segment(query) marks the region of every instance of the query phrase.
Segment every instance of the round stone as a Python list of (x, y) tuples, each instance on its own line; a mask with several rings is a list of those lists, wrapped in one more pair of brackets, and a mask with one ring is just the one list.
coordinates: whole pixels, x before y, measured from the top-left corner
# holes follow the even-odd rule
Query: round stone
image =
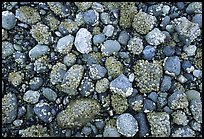
[(16, 23), (16, 19), (14, 14), (12, 12), (8, 11), (3, 11), (2, 14), (2, 27), (7, 30), (9, 30), (15, 27)]
[(148, 60), (152, 60), (153, 56), (154, 58), (155, 52), (155, 48), (153, 46), (147, 45), (144, 49), (142, 53), (143, 54), (143, 58)]
[(93, 10), (89, 10), (87, 11), (83, 14), (83, 18), (86, 24), (90, 25), (94, 25), (97, 21), (99, 17), (99, 14), (95, 11)]
[(151, 45), (160, 45), (162, 42), (163, 44), (166, 37), (164, 33), (159, 30), (158, 28), (154, 28), (153, 30), (148, 33), (145, 37), (146, 41)]
[(108, 25), (104, 27), (103, 32), (107, 37), (111, 37), (113, 35), (114, 27), (112, 25)]
[(29, 90), (24, 94), (23, 99), (23, 100), (29, 103), (34, 104), (38, 102), (40, 95), (41, 94), (37, 91)]
[(118, 38), (118, 42), (123, 45), (127, 45), (127, 44), (129, 40), (129, 34), (125, 31), (121, 31)]
[(105, 41), (105, 36), (102, 32), (101, 34), (94, 35), (93, 40), (94, 45), (100, 44), (101, 43)]
[(168, 57), (165, 62), (164, 65), (164, 70), (165, 70), (171, 73), (174, 73), (175, 75), (179, 75), (181, 70), (181, 65), (180, 60), (178, 56), (171, 56), (173, 57)]
[(74, 37), (71, 35), (67, 35), (67, 36), (60, 38), (57, 43), (56, 50), (60, 53), (66, 54), (67, 53), (71, 51), (74, 40)]
[(57, 95), (55, 91), (54, 91), (50, 88), (42, 88), (42, 92), (43, 90), (42, 94), (50, 101), (55, 101), (57, 99)]
[(111, 55), (117, 52), (121, 49), (121, 45), (117, 42), (119, 41), (113, 40), (106, 40), (102, 46), (101, 48), (102, 54), (106, 55), (108, 55), (106, 56)]

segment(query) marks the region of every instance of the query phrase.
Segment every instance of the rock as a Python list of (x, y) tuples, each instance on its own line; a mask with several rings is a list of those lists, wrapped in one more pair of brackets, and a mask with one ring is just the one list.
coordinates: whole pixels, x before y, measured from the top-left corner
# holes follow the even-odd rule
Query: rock
[(119, 41), (113, 40), (107, 40), (102, 44), (101, 49), (102, 54), (106, 55), (107, 56), (117, 53), (121, 48), (121, 45), (117, 42)]
[(189, 104), (188, 102), (187, 95), (184, 93), (180, 91), (175, 91), (170, 97), (169, 95), (168, 102), (168, 106), (172, 109), (182, 109), (187, 108)]
[(84, 67), (80, 65), (76, 64), (72, 66), (66, 73), (63, 78), (63, 81), (61, 85), (62, 91), (70, 95), (76, 95), (78, 93), (77, 90), (78, 87), (83, 76), (84, 71)]
[(71, 51), (73, 44), (74, 40), (74, 36), (70, 35), (66, 35), (68, 36), (63, 37), (58, 40), (56, 48), (57, 52), (64, 54), (66, 54)]
[(60, 32), (61, 33), (64, 35), (72, 34), (77, 32), (79, 28), (78, 26), (78, 22), (76, 21), (70, 20), (72, 19), (67, 19), (67, 20), (63, 22), (63, 20), (58, 27), (58, 29)]
[(121, 75), (117, 77), (117, 78), (112, 81), (111, 80), (110, 87), (111, 91), (113, 91), (113, 92), (123, 96), (123, 97), (127, 97), (131, 95), (133, 91), (132, 84), (133, 83), (130, 83), (127, 77), (123, 74), (121, 74)]
[(185, 126), (181, 127), (177, 127), (172, 130), (171, 136), (174, 137), (195, 137), (195, 132), (188, 126)]
[(190, 126), (193, 130), (198, 131), (200, 132), (202, 128), (201, 127), (202, 125), (196, 121), (195, 120), (191, 120), (189, 123)]
[(136, 119), (129, 113), (123, 113), (125, 114), (121, 114), (117, 119), (116, 124), (118, 132), (127, 137), (132, 137), (137, 133), (139, 129), (138, 128), (138, 123)]
[(103, 12), (104, 10), (104, 6), (98, 2), (93, 2), (92, 7), (92, 8), (98, 12)]
[(24, 94), (23, 99), (23, 100), (29, 103), (34, 104), (38, 102), (39, 101), (40, 93), (37, 91), (29, 90)]
[(12, 12), (8, 11), (2, 11), (2, 26), (4, 29), (9, 30), (15, 27), (16, 23), (16, 19), (14, 14)]
[(164, 112), (165, 112), (169, 114), (170, 114), (174, 111), (171, 109), (167, 106), (166, 106), (163, 108)]
[(85, 28), (80, 28), (77, 33), (75, 39), (74, 44), (76, 48), (80, 53), (85, 54), (83, 53), (88, 53), (92, 51), (91, 41), (92, 37), (91, 33)]
[(156, 106), (155, 102), (152, 101), (148, 99), (144, 99), (144, 103), (143, 108), (144, 113), (153, 112), (151, 111), (156, 110)]
[(84, 126), (82, 129), (82, 133), (86, 135), (87, 136), (91, 134), (92, 130), (92, 128), (88, 126)]
[(80, 9), (78, 10), (85, 11), (91, 7), (92, 6), (92, 2), (74, 2), (74, 4)]
[(190, 61), (188, 60), (183, 60), (181, 65), (184, 70), (187, 71), (187, 68), (191, 68), (192, 65)]
[(193, 16), (192, 21), (193, 23), (197, 23), (201, 29), (202, 27), (202, 14), (195, 14), (197, 15)]
[(22, 125), (23, 121), (24, 120), (20, 120), (18, 119), (14, 121), (13, 120), (13, 125), (16, 127), (20, 127)]
[(106, 68), (100, 65), (94, 64), (92, 64), (89, 68), (89, 75), (93, 80), (97, 80), (103, 78), (107, 72)]
[(170, 8), (168, 5), (164, 5), (162, 8), (163, 15), (165, 15), (169, 14)]
[(102, 23), (106, 25), (109, 24), (110, 24), (111, 20), (110, 22), (110, 17), (108, 13), (104, 12), (100, 14), (100, 19)]
[(55, 91), (54, 91), (50, 88), (47, 87), (45, 88), (46, 87), (42, 88), (42, 93), (44, 96), (45, 97), (50, 101), (55, 101), (57, 99), (57, 95)]
[(108, 25), (106, 26), (105, 26), (103, 30), (103, 35), (104, 33), (107, 37), (111, 37), (112, 36), (114, 31), (114, 27), (112, 25)]
[(99, 18), (99, 16), (98, 12), (97, 12), (94, 10), (90, 10), (86, 11), (83, 15), (83, 18), (86, 24), (94, 26), (97, 22)]
[(142, 108), (144, 103), (143, 104), (144, 97), (141, 95), (137, 95), (135, 96), (130, 98), (129, 96), (128, 102), (133, 110), (137, 112), (140, 112)]
[(104, 129), (103, 133), (103, 137), (120, 137), (121, 136), (118, 132), (116, 128), (108, 127)]
[(165, 70), (171, 73), (174, 73), (175, 75), (179, 75), (181, 70), (181, 65), (180, 60), (178, 56), (171, 56), (173, 57), (168, 57), (165, 62), (164, 65), (164, 70)]
[(169, 16), (165, 16), (162, 20), (160, 25), (163, 31), (164, 30), (165, 30), (167, 25), (170, 23), (170, 17)]
[(163, 44), (166, 37), (164, 33), (159, 30), (158, 28), (154, 28), (153, 30), (148, 33), (145, 37), (146, 41), (151, 45), (160, 45), (162, 42)]
[(97, 113), (98, 115), (99, 109), (100, 111), (100, 106), (98, 102), (96, 100), (88, 98), (83, 98), (81, 99), (77, 99), (70, 102), (66, 109), (60, 112), (57, 116), (57, 122), (59, 126), (59, 127), (64, 128), (73, 128), (80, 127), (84, 125), (90, 121), (94, 118)]
[(37, 90), (41, 87), (44, 82), (43, 78), (39, 77), (36, 77), (32, 78), (29, 82), (29, 86), (31, 90)]
[(169, 46), (165, 46), (163, 49), (163, 53), (168, 57), (173, 56), (175, 52), (175, 49), (173, 47)]
[(183, 111), (179, 110), (175, 111), (170, 115), (173, 117), (173, 122), (177, 124), (178, 125), (184, 125), (184, 126), (188, 124), (189, 120), (188, 120), (186, 115)]
[(99, 120), (95, 121), (95, 125), (97, 129), (101, 130), (104, 129), (105, 123), (103, 120), (104, 119), (101, 119), (98, 121)]
[(198, 78), (201, 77), (202, 79), (202, 71), (198, 69), (199, 70), (194, 70), (193, 73), (194, 76)]
[(41, 18), (37, 10), (38, 9), (33, 8), (29, 6), (21, 6), (21, 7), (17, 9), (15, 15), (16, 13), (16, 18), (22, 22), (26, 23), (31, 25), (36, 23), (41, 20)]
[(179, 10), (183, 10), (185, 7), (185, 6), (184, 2), (177, 2), (176, 5)]
[(156, 92), (151, 92), (148, 96), (148, 98), (155, 102), (157, 101), (158, 95)]
[(153, 46), (147, 45), (142, 52), (143, 56), (144, 59), (148, 60), (152, 60), (153, 56), (154, 58), (155, 52), (155, 48)]
[(118, 42), (123, 45), (127, 45), (128, 42), (130, 37), (129, 38), (129, 34), (125, 31), (121, 31), (118, 38)]
[(171, 130), (170, 127), (170, 123), (169, 119), (170, 119), (169, 115), (165, 112), (149, 112), (151, 113), (147, 113), (147, 118), (150, 125), (150, 129), (152, 137), (169, 137), (170, 135)]
[(160, 91), (164, 92), (168, 91), (171, 87), (171, 77), (170, 76), (164, 75), (163, 79), (161, 83)]
[(68, 54), (64, 56), (63, 61), (64, 64), (69, 67), (75, 64), (76, 62), (77, 57), (76, 56), (74, 53), (68, 53)]
[(183, 84), (184, 83), (188, 81), (183, 75), (179, 75), (177, 79), (179, 82)]
[(158, 17), (162, 15), (162, 10), (163, 4), (155, 4), (148, 7), (148, 13), (154, 14), (153, 15)]
[(143, 50), (143, 42), (141, 38), (134, 36), (136, 37), (131, 38), (128, 42), (128, 46), (127, 44), (128, 49), (131, 53), (139, 55)]
[(2, 58), (4, 59), (9, 56), (13, 54), (14, 52), (13, 44), (11, 44), (11, 43), (7, 41), (3, 41), (2, 44)]
[(94, 34), (93, 41), (94, 45), (96, 45), (104, 42), (105, 40), (105, 36), (102, 32), (101, 34), (95, 35)]
[(19, 86), (22, 82), (24, 78), (24, 73), (20, 72), (22, 71), (16, 71), (18, 72), (13, 72), (9, 73), (8, 77), (8, 81), (12, 83), (15, 87)]
[(6, 124), (11, 123), (16, 119), (17, 115), (17, 98), (15, 94), (7, 93), (9, 94), (4, 95), (4, 97), (2, 99), (2, 124)]
[(147, 119), (144, 113), (140, 112), (136, 114), (135, 117), (138, 122), (139, 128), (139, 136), (141, 137), (145, 137), (149, 135), (149, 130), (150, 132), (148, 124)]
[(94, 90), (94, 84), (93, 84), (91, 79), (88, 77), (84, 77), (83, 80), (82, 79), (80, 86), (79, 84), (79, 89), (81, 96), (85, 96), (86, 97), (92, 94), (93, 94)]
[(191, 100), (189, 106), (190, 104), (190, 109), (194, 119), (199, 123), (202, 123), (202, 104), (201, 100), (196, 99), (192, 99), (194, 100)]
[(41, 102), (37, 104), (36, 104), (33, 109), (34, 113), (39, 117), (39, 120), (40, 118), (43, 122), (48, 123), (52, 122), (53, 116), (52, 118), (51, 109), (48, 103)]
[(106, 78), (104, 78), (100, 80), (97, 80), (95, 87), (95, 89), (98, 93), (102, 93), (106, 92), (106, 91), (109, 87), (109, 80)]
[(194, 56), (197, 48), (195, 45), (191, 45), (187, 46), (186, 45), (183, 47), (183, 51), (187, 53), (187, 56)]
[(113, 108), (114, 111), (118, 114), (122, 114), (124, 111), (125, 113), (125, 111), (128, 107), (127, 99), (124, 97), (120, 95), (116, 94), (112, 94), (111, 99), (111, 104)]
[(30, 60), (38, 58), (48, 53), (48, 51), (50, 51), (49, 47), (46, 45), (37, 44), (37, 45), (32, 48), (29, 52), (29, 57), (32, 59)]
[(149, 31), (153, 29), (154, 25), (155, 25), (157, 20), (156, 17), (151, 15), (144, 12), (140, 12), (136, 14), (133, 20), (132, 25), (132, 26), (136, 31), (137, 32), (141, 34), (147, 34)]
[(200, 2), (193, 2), (191, 3), (187, 6), (186, 11), (188, 14), (199, 13), (203, 14), (202, 13), (202, 3)]

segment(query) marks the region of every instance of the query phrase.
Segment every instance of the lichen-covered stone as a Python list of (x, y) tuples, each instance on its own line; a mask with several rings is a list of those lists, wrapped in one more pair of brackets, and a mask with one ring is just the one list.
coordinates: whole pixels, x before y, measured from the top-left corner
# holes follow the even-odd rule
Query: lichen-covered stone
[(24, 22), (31, 25), (36, 23), (41, 20), (41, 18), (37, 10), (31, 7), (27, 6), (24, 6), (20, 7), (20, 8), (16, 10), (16, 18), (22, 22)]
[(13, 44), (11, 44), (11, 43), (7, 41), (3, 41), (2, 44), (2, 57), (3, 59), (13, 54), (14, 51)]
[(188, 120), (186, 115), (183, 111), (179, 110), (178, 110), (174, 112), (170, 115), (173, 117), (173, 122), (177, 124), (178, 125), (187, 125), (188, 124)]
[(68, 8), (64, 6), (61, 2), (47, 2), (48, 5), (50, 9), (51, 10), (57, 15), (59, 15), (61, 17), (65, 17), (69, 15), (70, 14)]
[(147, 118), (150, 125), (152, 137), (169, 137), (170, 135), (171, 129), (170, 131), (170, 126), (169, 115), (165, 112), (149, 112), (151, 113), (147, 113)]
[(202, 49), (201, 48), (197, 48), (196, 54), (194, 59), (194, 63), (196, 67), (202, 70)]
[(106, 121), (106, 125), (103, 132), (103, 137), (120, 137), (121, 135), (122, 134), (118, 133), (118, 131), (116, 127), (116, 120), (114, 119), (110, 119)]
[(83, 99), (78, 99), (74, 100), (71, 102), (70, 103), (65, 110), (61, 111), (57, 116), (57, 121), (58, 125), (62, 128), (73, 128), (80, 127), (84, 125), (88, 122), (92, 120), (95, 116), (96, 115), (98, 114), (100, 110), (100, 106), (98, 102), (96, 100), (88, 98), (81, 98)]
[(189, 104), (188, 102), (187, 95), (184, 93), (180, 91), (176, 91), (170, 96), (169, 96), (168, 100), (168, 104), (171, 109), (182, 109), (187, 108)]
[(17, 99), (15, 94), (14, 94), (9, 93), (5, 95), (2, 99), (2, 123), (4, 124), (8, 123), (12, 123), (15, 119), (17, 115)]
[(84, 67), (80, 65), (76, 64), (72, 66), (66, 73), (63, 78), (63, 81), (61, 87), (62, 87), (62, 91), (70, 95), (76, 95), (78, 93), (77, 90), (78, 87), (83, 76), (84, 71)]
[(75, 5), (80, 9), (78, 10), (84, 11), (91, 7), (92, 6), (92, 2), (75, 2)]
[(49, 31), (49, 27), (39, 22), (39, 23), (36, 24), (32, 26), (32, 28), (30, 32), (31, 32), (32, 36), (33, 37), (34, 37), (39, 44), (48, 44), (50, 43), (52, 39), (51, 32)]
[(20, 85), (22, 81), (24, 78), (24, 73), (20, 72), (22, 71), (16, 71), (18, 72), (13, 72), (9, 73), (8, 80), (10, 82), (15, 86), (16, 86)]
[(154, 91), (158, 92), (159, 90), (161, 78), (163, 73), (162, 68), (162, 64), (158, 61), (153, 61), (153, 63), (151, 63), (146, 60), (147, 61), (142, 60), (138, 60), (135, 65), (134, 68), (135, 79), (136, 83), (135, 85), (138, 87), (139, 87), (141, 93), (151, 93), (149, 92)]
[(143, 50), (143, 42), (141, 38), (137, 37), (135, 37), (131, 38), (128, 42), (128, 45), (127, 46), (129, 51), (134, 54), (139, 55)]
[(60, 23), (60, 21), (58, 19), (54, 17), (55, 16), (49, 13), (45, 18), (46, 23), (47, 27), (48, 25), (51, 31), (57, 30)]
[(78, 29), (79, 28), (77, 22), (75, 21), (71, 21), (73, 20), (69, 19), (65, 21), (60, 23), (60, 24), (58, 28), (61, 33), (67, 35), (70, 33), (75, 33)]
[(128, 107), (127, 98), (124, 97), (120, 95), (116, 94), (112, 94), (111, 99), (111, 104), (113, 108), (114, 111), (118, 114), (122, 114)]
[(165, 34), (158, 29), (159, 28), (154, 28), (153, 30), (148, 33), (145, 37), (146, 41), (151, 45), (155, 45), (156, 46), (161, 44), (162, 42), (163, 44), (166, 37)]
[(6, 39), (7, 39), (8, 35), (8, 32), (4, 29), (2, 27), (2, 41)]
[(74, 36), (70, 35), (65, 36), (63, 37), (58, 40), (56, 48), (57, 52), (64, 54), (66, 54), (70, 52), (72, 48), (74, 40)]
[(49, 137), (48, 130), (47, 132), (47, 127), (43, 127), (42, 125), (38, 124), (37, 125), (33, 125), (30, 127), (25, 128), (27, 129), (19, 130), (19, 135), (20, 133), (21, 137)]
[(106, 91), (109, 87), (109, 80), (107, 78), (103, 78), (99, 80), (98, 79), (95, 86), (95, 90), (99, 93), (102, 93)]
[(100, 79), (104, 77), (107, 72), (106, 68), (100, 65), (94, 64), (92, 64), (89, 68), (89, 76), (94, 80)]
[(73, 66), (71, 65), (75, 64), (76, 60), (76, 55), (73, 53), (68, 53), (68, 54), (64, 56), (63, 61), (63, 63), (67, 66)]
[(132, 25), (132, 26), (136, 31), (137, 32), (141, 34), (146, 34), (151, 30), (153, 29), (154, 25), (155, 25), (157, 20), (155, 16), (150, 15), (144, 12), (140, 12), (136, 14), (133, 20)]
[(108, 71), (108, 75), (112, 77), (114, 79), (118, 76), (123, 73), (123, 67), (122, 63), (115, 58), (113, 57), (109, 57), (106, 59), (105, 66)]
[(171, 136), (174, 137), (195, 137), (195, 132), (188, 126), (184, 126), (180, 127), (177, 127), (172, 130)]
[(192, 114), (194, 118), (198, 123), (202, 123), (202, 101), (201, 100), (193, 99), (195, 100), (191, 100), (190, 103), (190, 109)]

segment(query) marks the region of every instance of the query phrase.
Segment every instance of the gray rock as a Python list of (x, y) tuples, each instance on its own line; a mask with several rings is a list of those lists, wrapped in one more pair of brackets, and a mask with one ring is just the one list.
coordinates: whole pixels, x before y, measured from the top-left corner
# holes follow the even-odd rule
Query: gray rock
[(92, 130), (92, 128), (88, 126), (84, 126), (82, 129), (82, 133), (86, 135), (87, 136), (91, 134)]
[(144, 99), (144, 101), (143, 105), (144, 103), (143, 107), (143, 111), (146, 113), (151, 112), (156, 109), (156, 105), (155, 102), (152, 101), (148, 99)]
[(65, 54), (71, 51), (73, 44), (74, 40), (74, 36), (73, 36), (69, 34), (69, 35), (66, 36), (61, 38), (58, 40), (56, 48), (57, 52), (64, 54)]
[(143, 54), (143, 58), (147, 60), (152, 60), (153, 56), (154, 58), (155, 52), (155, 48), (153, 46), (147, 45), (144, 49), (142, 53)]
[(11, 43), (7, 41), (3, 41), (2, 44), (2, 58), (4, 59), (9, 56), (13, 54), (14, 52), (13, 44), (11, 44)]
[(183, 60), (181, 65), (184, 70), (187, 71), (186, 69), (191, 67), (192, 65), (190, 61), (188, 60)]
[(149, 135), (149, 131), (150, 131), (148, 124), (147, 119), (144, 113), (140, 112), (136, 114), (135, 117), (138, 122), (139, 128), (139, 136), (141, 137), (145, 137)]
[(68, 53), (65, 57), (64, 55), (63, 62), (64, 64), (69, 67), (70, 66), (74, 65), (76, 62), (76, 55), (72, 53)]
[(201, 77), (202, 79), (202, 71), (198, 69), (199, 70), (193, 70), (193, 75), (198, 78), (200, 78)]
[(2, 93), (4, 90), (4, 81), (2, 79)]
[(121, 136), (118, 132), (116, 128), (110, 127), (108, 127), (104, 129), (103, 133), (103, 137), (120, 137)]
[(13, 56), (17, 64), (18, 63), (20, 65), (24, 65), (26, 61), (26, 54), (18, 51), (14, 53)]
[(94, 26), (93, 25), (98, 21), (99, 15), (96, 11), (92, 10), (90, 10), (86, 11), (83, 15), (83, 18), (86, 24)]
[(197, 122), (198, 121), (193, 120), (192, 119), (189, 123), (190, 126), (193, 130), (198, 131), (200, 132), (202, 128), (201, 129), (202, 124)]
[(188, 14), (198, 13), (202, 13), (202, 3), (200, 2), (193, 2), (191, 3), (187, 6), (186, 11)]
[(39, 120), (40, 118), (43, 122), (48, 123), (52, 122), (53, 116), (52, 118), (51, 109), (48, 103), (41, 102), (37, 104), (36, 104), (33, 109), (34, 113), (39, 117)]
[(102, 32), (101, 34), (94, 35), (93, 40), (94, 45), (100, 44), (101, 43), (105, 41), (105, 36)]
[(161, 83), (160, 90), (160, 91), (165, 92), (169, 90), (171, 86), (171, 77), (166, 75), (165, 74)]
[(102, 130), (104, 128), (105, 124), (106, 123), (102, 120), (98, 121), (95, 121), (95, 125), (98, 129)]
[(92, 37), (91, 33), (85, 28), (80, 28), (76, 34), (76, 35), (75, 39), (74, 44), (76, 48), (80, 53), (85, 54), (83, 53), (88, 53), (92, 51), (91, 41)]
[(30, 86), (29, 86), (31, 90), (38, 90), (40, 87), (44, 82), (43, 78), (39, 77), (35, 77), (31, 79), (29, 83)]
[(113, 40), (106, 40), (102, 46), (101, 45), (101, 50), (102, 54), (106, 55), (108, 55), (106, 56), (111, 55), (118, 52), (121, 48), (121, 45), (117, 42), (119, 41)]
[(111, 37), (112, 36), (114, 31), (114, 27), (112, 25), (108, 25), (106, 26), (105, 26), (103, 30), (103, 35), (104, 33), (107, 37)]
[(85, 78), (81, 81), (81, 85), (80, 83), (79, 89), (81, 96), (85, 96), (86, 97), (92, 94), (93, 94), (94, 90), (94, 84), (93, 84), (91, 79), (88, 77), (83, 77)]
[(41, 57), (43, 55), (47, 54), (49, 50), (50, 50), (48, 46), (46, 45), (37, 44), (37, 45), (32, 48), (29, 52), (29, 56), (31, 59), (35, 59)]
[(131, 95), (133, 91), (132, 84), (124, 74), (119, 75), (116, 79), (115, 78), (112, 82), (111, 80), (110, 87), (111, 91), (113, 91), (113, 92), (123, 96), (126, 97), (130, 96)]
[(194, 99), (190, 101), (190, 109), (194, 119), (199, 123), (202, 123), (202, 101), (197, 99)]
[(162, 109), (168, 102), (166, 97), (162, 97), (160, 95), (157, 99), (157, 109)]
[(110, 17), (108, 13), (104, 12), (100, 14), (100, 19), (102, 22), (102, 23), (106, 25), (110, 23), (111, 21), (110, 22)]
[(16, 23), (16, 19), (14, 14), (12, 12), (8, 11), (3, 11), (2, 14), (2, 27), (7, 30), (9, 30), (13, 28), (14, 26), (15, 28)]
[(38, 102), (39, 101), (40, 93), (37, 91), (29, 90), (24, 94), (23, 99), (23, 100), (29, 103), (34, 104)]
[(172, 130), (171, 137), (195, 137), (195, 132), (188, 126), (183, 126), (181, 127), (177, 127)]
[(122, 114), (117, 118), (116, 123), (117, 128), (118, 132), (127, 137), (133, 137), (138, 131), (138, 123), (136, 119), (130, 114), (129, 113), (125, 113), (123, 114)]
[(170, 73), (174, 73), (175, 75), (179, 75), (181, 70), (181, 65), (180, 60), (178, 56), (171, 56), (173, 57), (168, 57), (165, 62), (164, 65), (164, 70), (170, 72)]
[(201, 29), (202, 27), (202, 14), (195, 14), (197, 15), (193, 16), (192, 21), (193, 23), (197, 23)]
[(170, 97), (169, 95), (168, 102), (168, 106), (172, 109), (183, 109), (188, 107), (189, 103), (187, 97), (188, 96), (184, 93), (180, 91), (175, 91)]
[(175, 51), (175, 49), (171, 46), (166, 46), (163, 48), (163, 52), (167, 57), (172, 56), (174, 55)]
[(162, 30), (165, 30), (167, 25), (170, 23), (170, 17), (169, 16), (165, 16), (161, 22), (160, 27), (161, 25)]
[(125, 31), (121, 31), (118, 38), (118, 42), (123, 45), (127, 45), (128, 42), (130, 37), (129, 38), (129, 34)]
[(159, 30), (158, 28), (154, 28), (153, 30), (148, 33), (145, 37), (146, 41), (151, 45), (160, 45), (162, 42), (163, 44), (166, 37), (164, 33)]
[(51, 88), (45, 87), (47, 88), (42, 88), (42, 94), (50, 101), (55, 101), (57, 99), (57, 95), (55, 91), (54, 92)]
[(138, 55), (142, 52), (144, 47), (143, 46), (143, 40), (139, 37), (135, 36), (132, 38), (130, 38), (129, 42), (128, 40), (128, 45), (127, 46), (129, 51), (134, 54)]
[(184, 112), (180, 110), (176, 110), (178, 111), (174, 111), (171, 115), (173, 118), (173, 122), (177, 124), (178, 125), (184, 125), (184, 126), (188, 124), (188, 120), (186, 115), (185, 112)]
[(197, 48), (195, 45), (190, 45), (186, 46), (186, 44), (183, 48), (183, 51), (186, 52), (187, 56), (194, 56)]
[(169, 114), (170, 114), (174, 111), (171, 109), (167, 106), (166, 106), (163, 108), (164, 112), (165, 112)]
[(148, 96), (148, 98), (155, 102), (157, 101), (158, 95), (156, 92), (151, 92)]
[(97, 80), (103, 78), (107, 72), (107, 69), (104, 67), (100, 65), (94, 64), (92, 64), (89, 68), (89, 75), (93, 80)]
[(179, 10), (183, 10), (185, 7), (185, 6), (184, 2), (177, 2), (176, 5)]
[(154, 4), (154, 5), (149, 6), (148, 11), (149, 13), (153, 13), (154, 16), (161, 16), (162, 14), (162, 5), (158, 4)]

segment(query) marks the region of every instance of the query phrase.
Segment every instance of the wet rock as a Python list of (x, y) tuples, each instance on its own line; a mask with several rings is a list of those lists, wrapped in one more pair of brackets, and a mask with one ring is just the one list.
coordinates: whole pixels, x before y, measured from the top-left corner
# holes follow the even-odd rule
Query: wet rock
[(63, 54), (65, 54), (71, 51), (73, 45), (74, 39), (75, 38), (71, 35), (66, 35), (68, 36), (63, 37), (58, 40), (56, 48), (57, 52), (59, 52)]
[(202, 104), (201, 100), (200, 100), (195, 99), (191, 100), (189, 105), (190, 107), (191, 112), (194, 118), (198, 123), (202, 123)]
[(174, 73), (175, 75), (179, 75), (181, 70), (181, 65), (180, 60), (178, 56), (171, 56), (173, 57), (168, 57), (165, 62), (164, 65), (164, 70), (165, 70), (171, 73)]
[(175, 91), (170, 97), (169, 95), (168, 102), (168, 106), (172, 109), (182, 109), (187, 108), (189, 104), (188, 102), (187, 95), (184, 93), (180, 91)]
[(169, 90), (171, 86), (171, 77), (166, 75), (163, 77), (163, 81), (162, 79), (160, 90), (163, 92), (165, 92)]
[(145, 37), (146, 41), (151, 45), (160, 45), (162, 42), (163, 44), (166, 37), (164, 33), (159, 30), (158, 28), (154, 28), (153, 30), (148, 33)]
[(29, 56), (31, 59), (35, 59), (41, 57), (43, 55), (47, 54), (50, 49), (49, 48), (47, 45), (43, 45), (39, 44), (35, 46), (29, 51)]
[(4, 29), (9, 30), (15, 27), (16, 23), (16, 19), (14, 14), (12, 12), (8, 11), (2, 11), (2, 26)]
[(127, 45), (128, 42), (130, 37), (129, 38), (129, 34), (125, 31), (121, 31), (118, 38), (118, 42), (123, 45)]
[(42, 88), (42, 93), (44, 96), (45, 97), (50, 101), (55, 101), (57, 99), (57, 95), (55, 91), (54, 91), (50, 88), (47, 87), (45, 88), (46, 87)]
[(150, 132), (148, 124), (147, 119), (144, 113), (140, 112), (141, 113), (137, 113), (135, 116), (136, 120), (138, 121), (139, 131), (139, 136), (141, 137), (145, 137), (149, 135), (149, 130)]
[(2, 58), (4, 59), (9, 56), (13, 54), (14, 52), (13, 44), (11, 44), (11, 43), (7, 41), (3, 41), (2, 44)]
[(37, 91), (29, 90), (24, 94), (23, 99), (23, 100), (29, 103), (34, 104), (38, 102), (39, 101), (40, 93)]
[(184, 126), (182, 127), (178, 127), (173, 129), (171, 135), (173, 137), (194, 137), (195, 136), (195, 132), (188, 126)]
[(92, 64), (89, 68), (89, 75), (93, 80), (97, 80), (103, 78), (107, 72), (106, 68), (100, 65), (94, 64)]
[(113, 40), (107, 40), (102, 44), (101, 49), (102, 54), (106, 55), (107, 56), (117, 53), (121, 48), (121, 45), (117, 42), (119, 41)]
[(143, 50), (143, 42), (141, 38), (137, 37), (135, 37), (131, 38), (128, 42), (128, 46), (127, 44), (128, 49), (131, 53), (139, 55)]

